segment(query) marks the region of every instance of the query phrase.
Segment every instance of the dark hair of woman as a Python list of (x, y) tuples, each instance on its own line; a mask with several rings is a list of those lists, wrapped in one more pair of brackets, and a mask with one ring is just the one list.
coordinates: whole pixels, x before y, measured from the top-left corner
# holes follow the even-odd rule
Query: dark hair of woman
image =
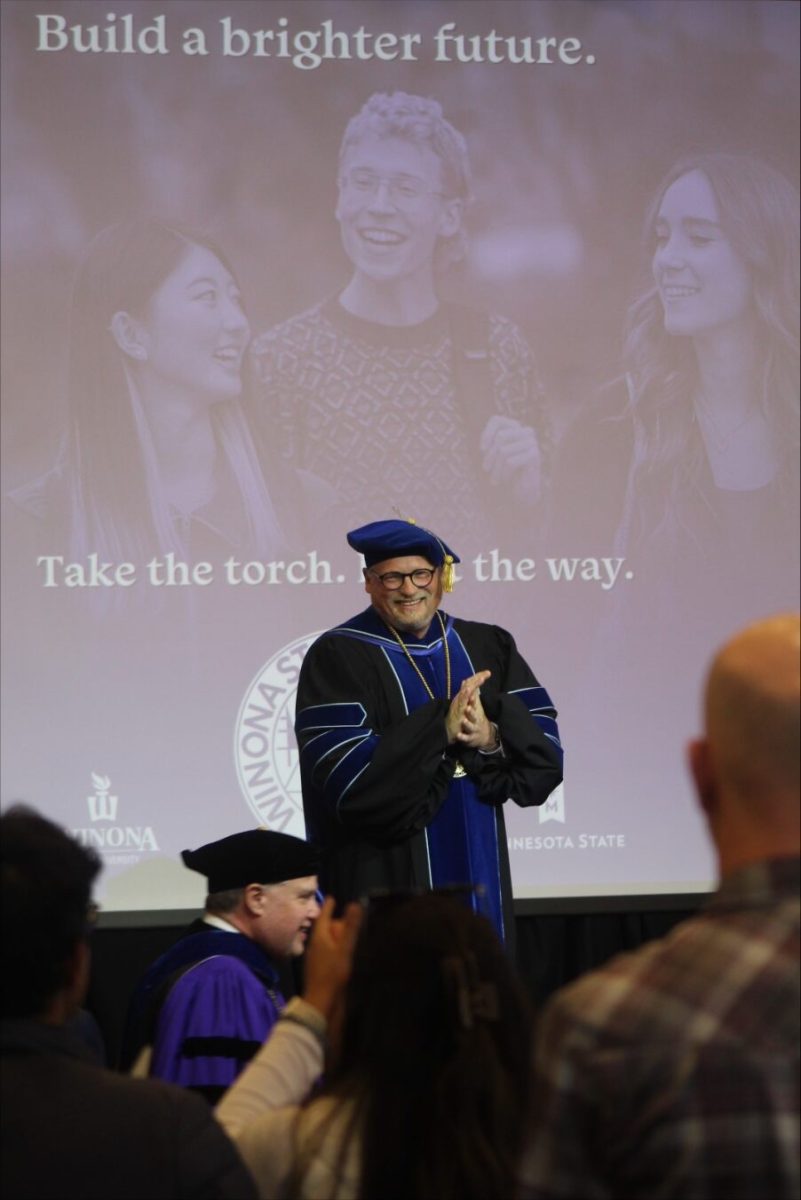
[[(158, 290), (197, 246), (210, 252), (230, 277), (230, 288), (235, 288), (233, 272), (218, 248), (205, 237), (144, 217), (106, 228), (92, 241), (79, 271), (73, 295), (70, 345), (68, 430), (60, 467), (66, 487), (71, 550), (77, 555), (94, 551), (115, 561), (183, 548), (164, 486), (151, 417), (158, 408), (158, 380), (143, 348), (130, 342), (130, 331), (137, 321), (153, 320), (148, 308)], [(201, 349), (196, 367), (200, 388), (209, 392), (199, 400), (199, 413), (207, 408), (220, 461), (226, 463), (239, 491), (247, 540), (267, 554), (281, 543), (281, 533), (240, 403), (242, 379), (239, 368), (222, 360), (205, 365)], [(148, 367), (151, 411), (144, 404), (137, 376)], [(240, 305), (239, 355), (248, 337), (248, 323)], [(189, 330), (187, 357), (191, 369), (192, 334)]]
[[(351, 1108), (338, 1159), (342, 1165), (355, 1139), (361, 1158), (360, 1196), (384, 1200), (478, 1200), (513, 1196), (526, 1124), (529, 1088), (531, 1016), (527, 997), (489, 922), (453, 898), (432, 894), (372, 907), (362, 929), (346, 994), (340, 1047), (322, 1093), (337, 1102), (335, 1114)], [(330, 1127), (328, 1121), (300, 1148), (290, 1194), (301, 1194), (303, 1176)]]

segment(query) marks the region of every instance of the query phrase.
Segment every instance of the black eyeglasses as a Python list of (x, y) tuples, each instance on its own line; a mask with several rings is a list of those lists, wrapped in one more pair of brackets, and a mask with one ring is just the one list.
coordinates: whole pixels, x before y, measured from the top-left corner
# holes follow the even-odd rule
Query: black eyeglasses
[(407, 573), (395, 572), (388, 572), (380, 574), (370, 571), (371, 576), (378, 580), (386, 590), (397, 590), (401, 588), (405, 579), (409, 578), (416, 587), (425, 587), (430, 584), (435, 574), (435, 569), (420, 568)]
[(384, 184), (389, 199), (397, 208), (414, 208), (429, 196), (442, 196), (444, 192), (428, 188), (425, 180), (409, 175), (383, 175), (368, 169), (354, 169), (342, 174), (340, 181), (340, 185), (344, 191), (356, 196), (372, 198)]

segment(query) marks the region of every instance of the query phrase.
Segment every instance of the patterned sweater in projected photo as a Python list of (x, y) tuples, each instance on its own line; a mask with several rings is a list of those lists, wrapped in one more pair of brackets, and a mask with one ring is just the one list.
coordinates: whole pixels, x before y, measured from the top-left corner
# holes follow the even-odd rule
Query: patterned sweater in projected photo
[(336, 487), (354, 523), (397, 509), (424, 520), (434, 516), (454, 537), (481, 548), (491, 544), (507, 544), (517, 521), (524, 532), (538, 504), (522, 504), (509, 474), (493, 485), (482, 463), (481, 436), (492, 415), (512, 418), (536, 432), (543, 464), (549, 455), (550, 437), (545, 400), (530, 350), (518, 328), (509, 319), (445, 304), (425, 321), (409, 326), (385, 326), (350, 314), (332, 297), (256, 338), (252, 350), (265, 393), (253, 421), (272, 442), (279, 436), (285, 456)]

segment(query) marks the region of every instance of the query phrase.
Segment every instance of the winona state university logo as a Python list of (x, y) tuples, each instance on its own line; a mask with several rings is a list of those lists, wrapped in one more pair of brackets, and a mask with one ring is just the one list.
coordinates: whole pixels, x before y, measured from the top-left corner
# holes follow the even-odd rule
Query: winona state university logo
[(134, 861), (137, 856), (145, 852), (159, 851), (152, 825), (122, 825), (117, 823), (119, 797), (111, 793), (111, 781), (108, 776), (90, 772), (94, 792), (85, 797), (91, 826), (73, 829), (73, 835), (84, 845), (98, 850), (110, 861)]
[(551, 793), (546, 802), (537, 809), (539, 824), (551, 821), (565, 823), (564, 786), (563, 782)]
[(315, 633), (295, 640), (277, 651), (259, 671), (248, 687), (236, 719), (234, 753), (239, 784), (251, 810), (261, 826), (305, 838), (298, 752), (294, 732), (294, 707), (299, 671), (305, 652), (321, 633)]
[(91, 822), (97, 822), (103, 820), (116, 821), (118, 804), (118, 796), (110, 794), (111, 782), (108, 776), (102, 776), (92, 772), (91, 777), (95, 792), (87, 797), (87, 803)]

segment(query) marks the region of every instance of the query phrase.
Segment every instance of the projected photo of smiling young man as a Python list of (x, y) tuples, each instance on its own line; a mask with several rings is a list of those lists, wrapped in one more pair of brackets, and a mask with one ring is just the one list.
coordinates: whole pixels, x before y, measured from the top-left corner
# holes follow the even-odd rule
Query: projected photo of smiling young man
[(260, 421), (272, 420), (276, 408), (288, 455), (338, 488), (356, 521), (394, 504), (403, 512), (424, 485), (429, 513), (478, 545), (491, 536), (494, 544), (529, 524), (543, 497), (543, 478), (550, 438), (546, 407), (531, 352), (518, 328), (508, 319), (446, 302), (440, 291), (445, 272), (466, 253), (465, 216), (472, 196), (467, 144), (433, 99), (398, 92), (372, 95), (347, 126), (340, 149), (335, 216), (351, 276), (339, 293), (281, 324), (254, 341), (254, 354), (265, 389)]

